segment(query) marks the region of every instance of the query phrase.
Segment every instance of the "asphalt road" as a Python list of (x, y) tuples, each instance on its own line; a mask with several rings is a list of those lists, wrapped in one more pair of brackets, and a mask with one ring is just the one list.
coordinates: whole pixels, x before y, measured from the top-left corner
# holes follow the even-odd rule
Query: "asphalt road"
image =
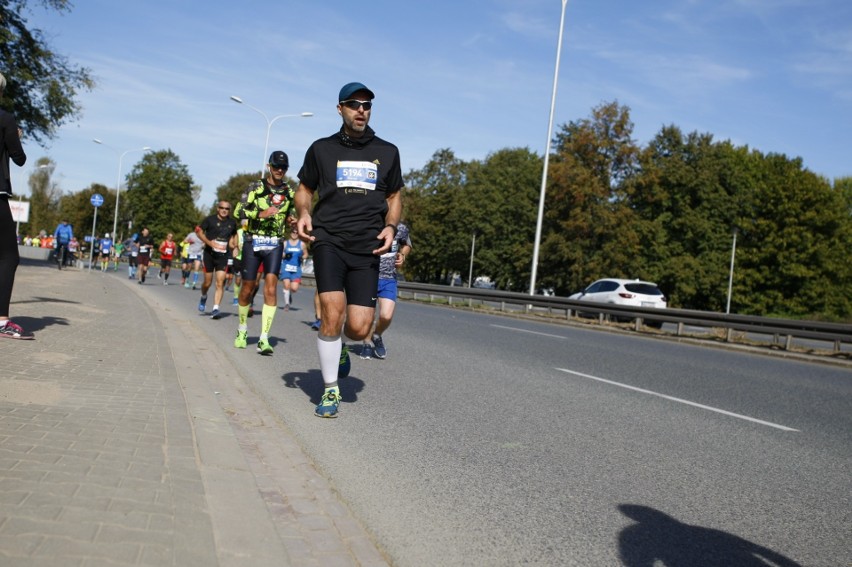
[(251, 385), (274, 409), (397, 565), (584, 565), (749, 566), (768, 565), (843, 566), (852, 564), (852, 465), (852, 370), (593, 330), (518, 320), (403, 302), (387, 335), (388, 359), (361, 360), (354, 352), (352, 375), (341, 383), (344, 400), (339, 420), (314, 418), (312, 409), (323, 391), (312, 330), (312, 287), (297, 293), (292, 311), (279, 310), (272, 333), (275, 355), (263, 358), (254, 351), (260, 324), (259, 316), (249, 320), (249, 349), (239, 351), (231, 346), (237, 323), (230, 293), (222, 309), (231, 315), (214, 322), (196, 311), (198, 292), (157, 284), (132, 287), (164, 309), (185, 310), (211, 336), (211, 346), (226, 349)]

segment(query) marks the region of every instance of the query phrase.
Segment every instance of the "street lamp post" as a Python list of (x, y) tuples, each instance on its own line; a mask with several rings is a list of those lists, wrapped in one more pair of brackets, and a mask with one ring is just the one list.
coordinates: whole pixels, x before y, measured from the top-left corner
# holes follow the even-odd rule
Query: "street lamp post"
[(470, 263), (469, 269), (468, 288), (472, 287), (473, 273), (474, 255), (476, 239), (476, 232), (474, 229), (472, 236)]
[(561, 0), (562, 6), (559, 32), (555, 66), (550, 113), (548, 127), (546, 149), (544, 155), (543, 171), (540, 192), (531, 273), (529, 294), (534, 296), (536, 282), (539, 251), (543, 220), (548, 167), (556, 99), (558, 78), (562, 46), (565, 15), (567, 0)]
[(263, 111), (245, 102), (238, 96), (230, 96), (230, 100), (231, 100), (239, 104), (243, 104), (261, 115), (265, 119), (267, 124), (265, 145), (264, 149), (263, 160), (261, 168), (261, 175), (262, 175), (268, 159), (268, 151), (269, 141), (272, 124), (279, 119), (291, 117), (301, 117), (305, 118), (314, 116), (312, 112), (304, 112), (297, 114), (286, 114), (278, 115), (270, 119), (268, 117)]
[(117, 222), (119, 207), (119, 198), (121, 179), (122, 162), (125, 155), (131, 152), (138, 151), (146, 152), (152, 149), (147, 146), (140, 148), (134, 148), (121, 152), (115, 148), (106, 144), (99, 139), (95, 138), (93, 142), (111, 149), (119, 154), (118, 171), (116, 187), (116, 198), (114, 216), (114, 223), (112, 235), (113, 242), (117, 242)]
[(738, 231), (737, 227), (734, 227), (732, 231), (733, 233), (733, 240), (731, 257), (729, 273), (729, 278), (727, 296), (726, 310), (726, 314), (730, 314), (730, 310), (732, 291), (732, 285), (735, 261), (736, 243)]

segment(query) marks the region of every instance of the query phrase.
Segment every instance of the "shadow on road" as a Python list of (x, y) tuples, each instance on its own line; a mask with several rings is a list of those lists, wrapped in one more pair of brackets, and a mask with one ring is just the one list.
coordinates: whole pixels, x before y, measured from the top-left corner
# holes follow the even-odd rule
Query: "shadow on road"
[(618, 538), (619, 556), (626, 567), (648, 567), (660, 565), (667, 567), (766, 567), (770, 565), (780, 567), (802, 567), (799, 563), (764, 547), (723, 531), (685, 524), (655, 509), (645, 506), (621, 503), (618, 507), (620, 512), (637, 523), (623, 529)]
[[(324, 392), (324, 385), (320, 369), (312, 369), (305, 372), (293, 372), (282, 375), (282, 379), (288, 388), (297, 388), (302, 390), (309, 398), (312, 404), (319, 404)], [(353, 403), (357, 401), (357, 394), (363, 390), (365, 383), (361, 380), (351, 376), (338, 380), (338, 385), (340, 390), (341, 400), (344, 403)]]
[(70, 326), (69, 320), (62, 317), (40, 317), (40, 318), (24, 316), (13, 316), (14, 323), (15, 322), (28, 331), (35, 333), (55, 325)]

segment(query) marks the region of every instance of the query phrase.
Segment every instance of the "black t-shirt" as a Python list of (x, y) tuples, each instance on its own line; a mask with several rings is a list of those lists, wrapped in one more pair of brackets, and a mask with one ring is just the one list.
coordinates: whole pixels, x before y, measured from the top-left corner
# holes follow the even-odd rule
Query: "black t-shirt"
[(136, 241), (139, 246), (139, 254), (146, 255), (150, 255), (154, 247), (154, 238), (150, 235), (147, 236), (139, 235)]
[(348, 139), (346, 144), (339, 133), (315, 141), (308, 149), (301, 169), (298, 175), (300, 182), (319, 193), (319, 199), (312, 214), (313, 234), (318, 242), (330, 242), (353, 253), (370, 254), (379, 244), (376, 238), (385, 226), (385, 218), (388, 208), (386, 197), (402, 188), (404, 184), (401, 171), (399, 152), (396, 146), (375, 136), (370, 128), (361, 139)]
[[(236, 234), (237, 228), (236, 221), (229, 216), (224, 219), (220, 219), (217, 215), (211, 215), (204, 219), (199, 226), (209, 240), (227, 243), (232, 236)], [(210, 246), (204, 246), (207, 251), (214, 251)]]

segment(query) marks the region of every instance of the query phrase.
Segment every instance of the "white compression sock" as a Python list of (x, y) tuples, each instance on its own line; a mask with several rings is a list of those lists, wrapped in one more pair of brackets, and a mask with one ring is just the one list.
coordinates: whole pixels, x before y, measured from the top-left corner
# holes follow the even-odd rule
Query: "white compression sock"
[(340, 337), (328, 337), (318, 334), (317, 339), (317, 346), (320, 362), (320, 366), (323, 378), (324, 384), (332, 384), (338, 382), (338, 370), (342, 348), (342, 342)]

